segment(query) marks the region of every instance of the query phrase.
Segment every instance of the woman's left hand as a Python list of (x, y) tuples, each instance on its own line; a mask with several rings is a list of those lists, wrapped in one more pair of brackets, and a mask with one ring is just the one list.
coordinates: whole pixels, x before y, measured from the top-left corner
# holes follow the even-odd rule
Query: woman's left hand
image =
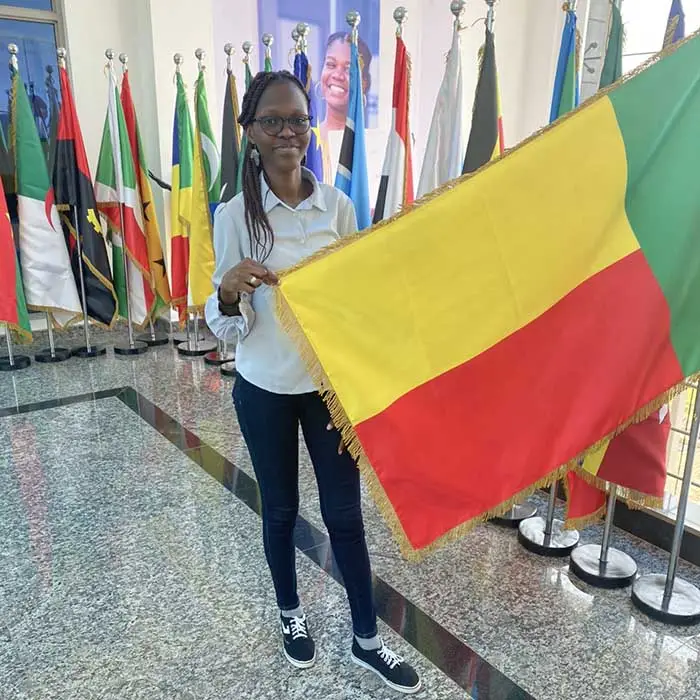
[[(338, 455), (342, 455), (344, 452), (345, 448), (341, 437), (338, 448)], [(332, 421), (330, 421), (327, 426), (327, 431), (332, 431), (336, 430), (336, 429)]]

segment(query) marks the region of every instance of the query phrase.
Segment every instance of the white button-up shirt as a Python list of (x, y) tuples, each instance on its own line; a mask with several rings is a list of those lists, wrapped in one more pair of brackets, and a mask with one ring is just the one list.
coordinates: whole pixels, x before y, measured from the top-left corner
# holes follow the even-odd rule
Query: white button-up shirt
[[(208, 299), (205, 310), (207, 324), (218, 338), (237, 343), (236, 368), (243, 378), (262, 389), (279, 394), (298, 394), (312, 392), (315, 388), (294, 345), (281, 328), (275, 315), (274, 290), (263, 283), (252, 295), (242, 294), (240, 316), (228, 317), (220, 314), (216, 292)], [(318, 182), (312, 172), (304, 168), (301, 175), (313, 184), (313, 194), (294, 209), (283, 202), (273, 193), (261, 173), (261, 186), (263, 205), (274, 233), (274, 243), (270, 256), (261, 264), (275, 272), (289, 268), (320, 249), (357, 230), (356, 216), (352, 202), (345, 194), (335, 188)], [(249, 233), (245, 221), (243, 195), (239, 195), (217, 209), (214, 219), (214, 243), (216, 266), (213, 282), (216, 291), (225, 273), (245, 258), (255, 259), (252, 253)]]

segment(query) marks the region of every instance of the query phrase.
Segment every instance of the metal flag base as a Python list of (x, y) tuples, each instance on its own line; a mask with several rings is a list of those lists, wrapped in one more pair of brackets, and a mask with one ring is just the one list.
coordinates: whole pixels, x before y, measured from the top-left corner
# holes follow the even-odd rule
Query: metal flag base
[(56, 363), (65, 361), (71, 358), (72, 354), (73, 354), (71, 350), (66, 348), (57, 347), (53, 349), (53, 354), (50, 348), (48, 349), (42, 350), (35, 354), (35, 361), (39, 363)]
[(675, 578), (672, 594), (668, 600), (664, 602), (664, 595), (667, 582), (667, 576), (663, 574), (649, 574), (638, 579), (635, 583), (632, 590), (632, 601), (638, 608), (649, 616), (664, 623), (690, 625), (700, 621), (700, 590), (693, 585), (683, 579)]
[(513, 528), (518, 528), (520, 523), (524, 520), (531, 518), (537, 514), (537, 506), (527, 502), (526, 503), (513, 505), (506, 513), (501, 516), (492, 519), (493, 523), (506, 527)]
[(538, 516), (521, 521), (518, 531), (518, 540), (525, 548), (532, 552), (543, 556), (560, 557), (568, 556), (577, 545), (579, 541), (579, 533), (575, 530), (563, 530), (564, 522), (556, 519), (552, 521), (551, 532), (546, 534), (546, 522), (545, 518)]
[(235, 359), (235, 354), (232, 352), (222, 352), (217, 350), (217, 351), (207, 353), (204, 357), (205, 364), (219, 366), (231, 362)]
[(217, 347), (216, 343), (208, 342), (196, 342), (192, 340), (189, 343), (187, 342), (180, 343), (177, 348), (179, 354), (186, 357), (200, 357), (216, 351)]
[(105, 346), (91, 345), (90, 347), (84, 346), (77, 347), (72, 350), (72, 356), (80, 358), (94, 358), (106, 356), (107, 351)]
[(25, 369), (31, 365), (31, 361), (30, 357), (23, 355), (13, 355), (12, 361), (9, 356), (0, 356), (0, 371), (2, 372), (15, 371)]
[(223, 364), (220, 367), (220, 372), (223, 376), (236, 378), (237, 374), (235, 361), (231, 361)]
[(145, 343), (150, 347), (156, 347), (168, 345), (170, 341), (170, 336), (165, 333), (155, 332), (152, 334), (148, 333), (136, 336), (135, 341)]
[(133, 341), (135, 342), (125, 345), (113, 347), (116, 355), (125, 356), (132, 356), (144, 354), (148, 351), (149, 347), (145, 342)]
[(622, 588), (631, 584), (636, 576), (638, 569), (636, 562), (628, 555), (614, 548), (608, 548), (606, 562), (601, 561), (602, 545), (588, 544), (576, 548), (571, 553), (570, 571), (582, 580), (591, 585), (603, 588)]
[[(186, 332), (180, 332), (173, 334), (169, 339), (176, 345), (187, 342), (192, 334), (191, 332), (189, 337)], [(200, 342), (206, 339), (203, 333), (199, 332), (198, 335), (198, 341)]]

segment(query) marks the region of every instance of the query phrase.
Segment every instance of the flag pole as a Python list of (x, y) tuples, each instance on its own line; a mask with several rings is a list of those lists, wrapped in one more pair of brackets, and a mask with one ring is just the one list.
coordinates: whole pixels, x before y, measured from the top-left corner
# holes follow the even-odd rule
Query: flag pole
[(71, 357), (72, 353), (70, 349), (62, 347), (56, 347), (53, 329), (53, 321), (50, 313), (46, 311), (45, 315), (47, 326), (49, 344), (49, 348), (41, 350), (35, 354), (35, 360), (39, 363), (57, 363), (67, 360)]
[[(144, 343), (135, 340), (133, 332), (133, 327), (131, 303), (131, 288), (129, 276), (129, 262), (127, 252), (124, 209), (121, 195), (119, 205), (119, 212), (122, 241), (122, 257), (125, 280), (125, 285), (127, 304), (127, 319), (128, 341), (128, 345), (115, 345), (114, 350), (115, 354), (119, 355), (128, 356), (143, 354), (148, 350), (148, 346)], [(106, 49), (105, 54), (108, 61), (108, 70), (113, 72), (115, 52), (111, 49)], [(117, 177), (121, 178), (122, 174), (117, 172)], [(119, 186), (123, 189), (123, 181)], [(118, 154), (114, 154), (115, 159)], [(125, 57), (127, 61), (129, 57)]]
[(5, 336), (7, 345), (8, 355), (0, 357), (0, 371), (14, 371), (24, 369), (30, 366), (31, 360), (27, 355), (16, 355), (14, 352), (13, 343), (11, 335), (11, 330), (9, 324), (5, 322)]
[(696, 393), (681, 490), (676, 511), (676, 519), (667, 574), (650, 574), (640, 577), (634, 584), (632, 591), (632, 601), (638, 608), (651, 617), (665, 623), (686, 625), (700, 622), (700, 590), (689, 582), (676, 576), (685, 526), (686, 514), (700, 429), (700, 386), (695, 386)]
[(621, 551), (610, 546), (618, 489), (617, 485), (610, 483), (609, 488), (603, 537), (600, 545), (592, 544), (581, 545), (571, 552), (570, 570), (583, 581), (591, 585), (602, 588), (622, 588), (631, 584), (637, 575), (638, 567), (633, 558)]

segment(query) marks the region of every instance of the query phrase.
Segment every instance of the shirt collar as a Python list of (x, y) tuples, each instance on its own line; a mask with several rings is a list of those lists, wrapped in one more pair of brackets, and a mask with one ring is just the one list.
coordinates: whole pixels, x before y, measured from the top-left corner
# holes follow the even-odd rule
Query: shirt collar
[[(313, 187), (313, 191), (311, 195), (298, 206), (299, 210), (309, 209), (314, 207), (322, 211), (327, 211), (327, 206), (323, 192), (316, 177), (313, 172), (302, 166), (302, 178), (310, 182)], [(264, 176), (262, 170), (260, 174), (261, 188), (261, 193), (264, 211), (268, 213), (278, 205), (291, 209), (290, 207), (280, 200), (270, 188)]]

